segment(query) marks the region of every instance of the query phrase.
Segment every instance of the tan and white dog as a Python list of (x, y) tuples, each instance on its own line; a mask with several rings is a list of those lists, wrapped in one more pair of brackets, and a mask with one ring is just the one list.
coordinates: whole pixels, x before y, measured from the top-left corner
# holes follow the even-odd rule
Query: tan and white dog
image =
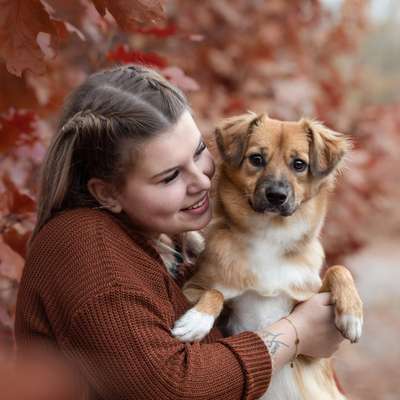
[[(222, 309), (224, 301), (229, 301), (232, 311), (228, 327), (232, 335), (246, 330), (255, 331), (265, 327), (290, 314), (296, 303), (306, 300), (319, 291), (329, 291), (335, 305), (336, 325), (345, 337), (355, 343), (360, 337), (363, 323), (362, 306), (351, 275), (345, 267), (335, 266), (328, 269), (322, 281), (320, 276), (324, 255), (319, 236), (326, 212), (328, 198), (342, 159), (350, 147), (348, 139), (317, 122), (305, 119), (295, 122), (284, 122), (261, 115), (247, 113), (224, 121), (214, 134), (222, 160), (218, 167), (214, 218), (207, 231), (206, 246), (199, 258), (197, 273), (184, 285), (184, 293), (195, 306), (183, 315), (175, 324), (173, 334), (182, 341), (200, 340), (208, 333)], [(345, 398), (337, 388), (329, 359), (313, 359), (299, 356), (295, 361), (293, 369), (288, 364), (274, 374), (269, 389), (262, 399), (287, 400), (324, 400)]]

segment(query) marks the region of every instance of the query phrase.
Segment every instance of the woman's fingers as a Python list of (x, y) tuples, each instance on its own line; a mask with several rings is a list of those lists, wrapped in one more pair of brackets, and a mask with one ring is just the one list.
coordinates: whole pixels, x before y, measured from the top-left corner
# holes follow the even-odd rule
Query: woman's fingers
[(323, 293), (318, 293), (313, 296), (314, 299), (318, 304), (323, 305), (333, 305), (333, 303), (331, 297), (331, 293), (329, 292), (325, 292)]

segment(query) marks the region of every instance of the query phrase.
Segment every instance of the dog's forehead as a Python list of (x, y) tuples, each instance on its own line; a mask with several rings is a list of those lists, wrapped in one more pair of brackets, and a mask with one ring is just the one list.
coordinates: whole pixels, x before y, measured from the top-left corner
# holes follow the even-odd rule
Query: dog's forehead
[(294, 149), (298, 151), (302, 151), (307, 152), (309, 147), (309, 141), (307, 137), (307, 133), (301, 123), (297, 121), (281, 121), (273, 119), (267, 117), (263, 117), (257, 126), (252, 132), (249, 142), (249, 146), (259, 146), (269, 148), (283, 147), (287, 149)]

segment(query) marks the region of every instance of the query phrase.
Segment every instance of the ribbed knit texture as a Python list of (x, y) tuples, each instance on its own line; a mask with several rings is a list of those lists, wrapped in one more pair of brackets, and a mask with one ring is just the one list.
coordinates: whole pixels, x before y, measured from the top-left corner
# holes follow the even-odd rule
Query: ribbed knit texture
[(271, 377), (271, 362), (266, 346), (257, 334), (248, 331), (225, 339), (216, 327), (202, 342), (186, 343), (179, 342), (169, 333), (175, 322), (190, 307), (177, 282), (168, 274), (155, 250), (142, 237), (106, 211), (81, 208), (61, 213), (49, 221), (38, 234), (28, 255), (18, 295), (15, 328), (17, 346), (28, 345), (38, 339), (54, 344), (68, 357), (78, 361), (93, 391), (91, 399), (121, 400), (156, 399), (230, 399), (256, 399), (266, 391)]

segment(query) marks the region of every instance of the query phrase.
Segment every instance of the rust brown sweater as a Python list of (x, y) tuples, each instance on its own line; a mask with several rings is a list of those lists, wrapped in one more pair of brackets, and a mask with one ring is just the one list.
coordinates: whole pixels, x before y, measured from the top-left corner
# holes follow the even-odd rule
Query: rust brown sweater
[(28, 255), (18, 295), (15, 327), (17, 346), (29, 344), (38, 339), (52, 342), (69, 358), (79, 359), (83, 372), (93, 391), (91, 398), (112, 400), (165, 399), (256, 399), (266, 391), (271, 375), (271, 361), (265, 345), (258, 335), (249, 331), (225, 339), (216, 327), (201, 343), (182, 344), (169, 333), (176, 320), (190, 307), (178, 284), (167, 272), (155, 250), (141, 236), (108, 212), (81, 208), (61, 213), (49, 221), (38, 234)]

